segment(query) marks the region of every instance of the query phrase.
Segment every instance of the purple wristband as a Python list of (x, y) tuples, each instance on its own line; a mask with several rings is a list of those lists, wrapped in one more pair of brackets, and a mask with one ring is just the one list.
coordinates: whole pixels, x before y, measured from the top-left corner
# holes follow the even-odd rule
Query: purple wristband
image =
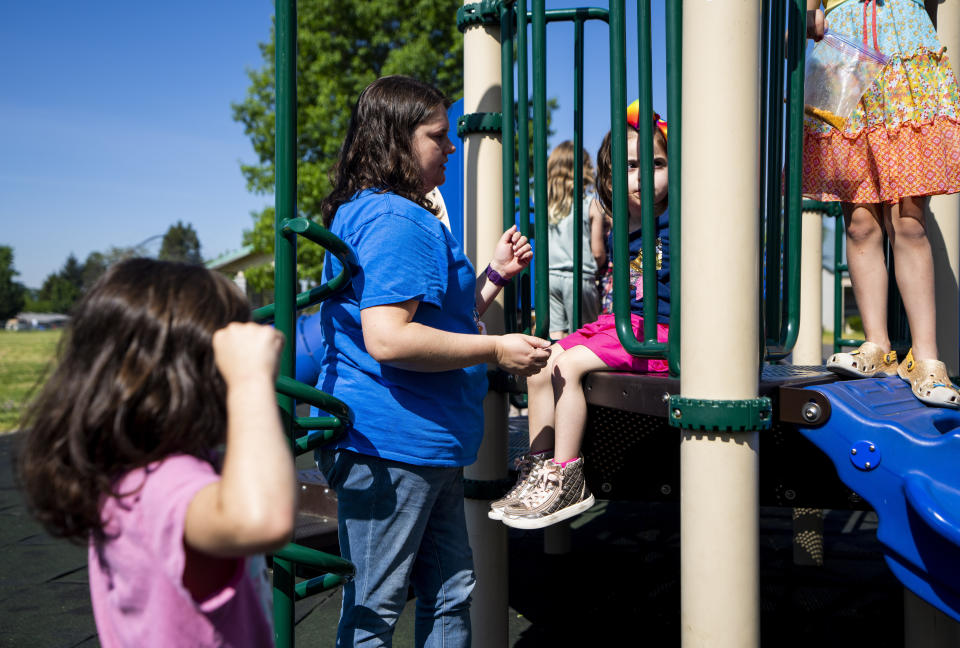
[(502, 287), (509, 283), (509, 280), (504, 278), (488, 264), (486, 268), (485, 273), (489, 281), (491, 281), (495, 286)]

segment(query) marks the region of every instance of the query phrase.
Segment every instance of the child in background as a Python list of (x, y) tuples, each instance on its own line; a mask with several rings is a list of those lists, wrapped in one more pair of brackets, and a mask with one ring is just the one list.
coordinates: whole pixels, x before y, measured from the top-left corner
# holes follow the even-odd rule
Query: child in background
[[(925, 208), (928, 196), (960, 192), (960, 97), (955, 77), (934, 29), (936, 3), (929, 3), (932, 15), (928, 15), (921, 1), (895, 0), (857, 2), (828, 0), (826, 8), (831, 30), (860, 40), (889, 57), (889, 62), (863, 96), (842, 130), (821, 121), (805, 116), (803, 155), (803, 193), (822, 201), (843, 201), (849, 270), (857, 304), (862, 316), (866, 340), (856, 351), (831, 355), (826, 366), (835, 372), (856, 377), (898, 374), (909, 383), (916, 398), (929, 405), (960, 407), (960, 391), (949, 381), (945, 364), (938, 360), (932, 250), (926, 232)], [(883, 249), (884, 230), (892, 243), (897, 281), (908, 317), (913, 347), (900, 364), (887, 332), (887, 277)], [(807, 36), (819, 40), (825, 31), (819, 0), (807, 0)]]
[(594, 168), (589, 154), (582, 149), (580, 161), (583, 179), (583, 194), (577, 198), (573, 194), (576, 169), (573, 143), (568, 140), (559, 144), (551, 153), (547, 161), (547, 180), (549, 255), (550, 336), (554, 339), (562, 337), (576, 327), (573, 298), (574, 276), (574, 199), (580, 200), (582, 204), (581, 269), (581, 314), (583, 323), (594, 321), (599, 314), (599, 298), (596, 282), (597, 261), (592, 252), (590, 234), (592, 230), (591, 211)]
[[(249, 323), (249, 304), (230, 281), (201, 267), (134, 258), (113, 266), (78, 304), (62, 340), (60, 363), (27, 413), (21, 428), (28, 431), (19, 458), (19, 475), (31, 510), (51, 534), (88, 544), (91, 599), (100, 642), (104, 647), (231, 646), (273, 646), (269, 587), (261, 553), (282, 547), (292, 536), (296, 503), (293, 461), (279, 421), (273, 386), (277, 360), (284, 338), (272, 328)], [(226, 441), (224, 460), (218, 461), (217, 449)]]
[[(525, 529), (542, 528), (581, 513), (593, 505), (594, 499), (584, 481), (583, 460), (579, 455), (586, 422), (586, 403), (581, 380), (589, 372), (608, 370), (642, 372), (662, 372), (668, 369), (664, 361), (641, 359), (628, 354), (619, 342), (613, 314), (603, 314), (597, 320), (553, 344), (547, 366), (527, 379), (529, 416), (530, 450), (520, 461), (520, 479), (505, 497), (491, 503), (490, 518), (500, 519), (508, 526)], [(645, 266), (657, 276), (657, 313), (657, 334), (660, 341), (666, 341), (670, 309), (669, 296), (670, 263), (667, 201), (668, 175), (666, 142), (667, 124), (654, 113), (654, 124), (638, 125), (638, 109), (628, 110), (626, 139), (628, 178), (628, 214), (615, 214), (613, 218), (628, 217), (629, 240), (632, 325), (635, 333), (641, 333), (643, 326), (642, 248), (639, 147), (638, 128), (653, 128), (653, 200), (656, 231), (646, 235), (656, 237), (657, 258)], [(611, 133), (607, 133), (598, 155), (598, 194), (603, 209), (612, 214), (612, 184)]]

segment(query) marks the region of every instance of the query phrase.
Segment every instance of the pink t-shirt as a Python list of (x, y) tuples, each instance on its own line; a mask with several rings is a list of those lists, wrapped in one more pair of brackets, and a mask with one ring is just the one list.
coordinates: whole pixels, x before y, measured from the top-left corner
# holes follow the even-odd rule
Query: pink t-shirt
[(106, 500), (101, 512), (108, 540), (99, 544), (91, 540), (89, 547), (89, 578), (93, 610), (101, 644), (104, 648), (127, 647), (273, 646), (273, 634), (268, 609), (270, 593), (263, 557), (237, 558), (235, 575), (224, 588), (201, 601), (195, 601), (182, 583), (186, 557), (183, 536), (187, 506), (201, 488), (220, 478), (210, 464), (190, 456), (175, 455), (146, 467), (131, 471), (120, 480), (118, 492), (132, 494)]

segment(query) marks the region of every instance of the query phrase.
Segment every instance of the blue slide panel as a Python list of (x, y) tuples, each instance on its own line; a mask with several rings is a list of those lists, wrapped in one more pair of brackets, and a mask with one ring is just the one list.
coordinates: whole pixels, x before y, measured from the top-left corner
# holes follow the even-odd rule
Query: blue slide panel
[(927, 407), (914, 398), (907, 383), (897, 377), (851, 380), (806, 388), (821, 393), (829, 400), (831, 407), (830, 419), (818, 427), (798, 426), (800, 432), (831, 458), (842, 481), (871, 505), (879, 517), (878, 538), (883, 546), (885, 560), (896, 577), (910, 590), (954, 619), (960, 622), (960, 411)]

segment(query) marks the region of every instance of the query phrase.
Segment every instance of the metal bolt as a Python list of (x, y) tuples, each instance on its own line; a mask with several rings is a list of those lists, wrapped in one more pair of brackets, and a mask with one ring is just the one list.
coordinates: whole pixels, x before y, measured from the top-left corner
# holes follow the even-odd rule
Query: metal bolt
[(814, 423), (819, 421), (822, 412), (820, 406), (814, 402), (808, 402), (803, 408), (801, 412), (803, 419), (809, 423)]
[(869, 451), (871, 452), (875, 452), (876, 448), (875, 449), (875, 445), (871, 444), (869, 447)]
[(670, 398), (670, 394), (668, 392), (664, 392), (664, 393), (661, 398), (664, 403), (669, 402)]
[(610, 493), (613, 489), (612, 485), (608, 482), (603, 482), (601, 485), (601, 491), (605, 493)]
[(668, 484), (663, 484), (660, 488), (660, 492), (664, 495), (669, 495), (672, 491), (672, 487)]
[(856, 455), (857, 453), (857, 449), (852, 447), (851, 452), (852, 455)]
[(864, 465), (866, 469), (872, 468), (871, 467), (871, 462), (867, 461)]
[(678, 419), (682, 417), (682, 413), (680, 409), (678, 408), (674, 408), (672, 413), (674, 418)]
[(791, 489), (787, 489), (784, 493), (784, 497), (789, 501), (793, 501), (796, 497), (796, 493), (795, 491)]

